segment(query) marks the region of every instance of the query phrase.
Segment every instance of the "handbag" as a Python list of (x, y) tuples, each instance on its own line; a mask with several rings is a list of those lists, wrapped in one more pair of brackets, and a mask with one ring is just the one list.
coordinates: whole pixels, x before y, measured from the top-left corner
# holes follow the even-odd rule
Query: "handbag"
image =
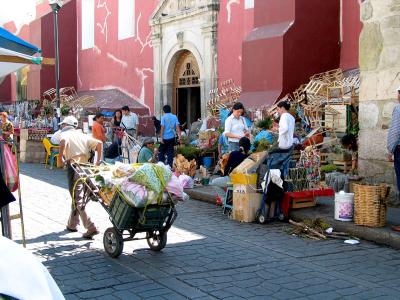
[(12, 192), (16, 191), (18, 189), (19, 179), (18, 175), (17, 162), (15, 157), (11, 151), (7, 144), (2, 144), (3, 159), (4, 167), (4, 180), (8, 189)]

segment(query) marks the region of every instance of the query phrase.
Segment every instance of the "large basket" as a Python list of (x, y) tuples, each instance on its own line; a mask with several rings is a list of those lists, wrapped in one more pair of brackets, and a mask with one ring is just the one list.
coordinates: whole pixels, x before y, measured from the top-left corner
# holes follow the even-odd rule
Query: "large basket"
[(388, 193), (388, 187), (385, 185), (371, 185), (353, 184), (355, 194), (354, 201), (354, 221), (356, 225), (362, 225), (372, 227), (381, 227), (385, 226), (386, 221), (386, 217), (387, 205), (386, 200)]

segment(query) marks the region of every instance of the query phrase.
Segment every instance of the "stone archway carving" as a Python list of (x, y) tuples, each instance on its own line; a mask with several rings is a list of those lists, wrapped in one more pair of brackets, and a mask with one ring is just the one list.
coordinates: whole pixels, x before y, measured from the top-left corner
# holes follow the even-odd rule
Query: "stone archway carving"
[(201, 109), (203, 118), (206, 114), (206, 102), (208, 98), (209, 91), (215, 88), (217, 83), (217, 65), (216, 61), (217, 55), (216, 41), (217, 27), (217, 17), (219, 9), (219, 1), (215, 0), (199, 0), (195, 1), (187, 0), (161, 0), (157, 8), (153, 14), (150, 22), (152, 33), (153, 56), (154, 62), (154, 99), (155, 115), (161, 114), (161, 109), (164, 104), (174, 104), (174, 71), (179, 57), (186, 51), (190, 51), (196, 60), (199, 73), (199, 83), (201, 94)]

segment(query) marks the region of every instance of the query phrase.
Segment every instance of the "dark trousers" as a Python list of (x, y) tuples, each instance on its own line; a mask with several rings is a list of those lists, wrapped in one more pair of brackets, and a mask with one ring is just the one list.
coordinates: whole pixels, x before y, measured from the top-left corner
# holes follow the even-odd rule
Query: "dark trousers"
[(398, 146), (397, 146), (394, 152), (394, 165), (396, 176), (397, 184), (397, 188), (399, 195), (400, 193), (400, 147)]
[(174, 138), (172, 139), (164, 139), (164, 143), (162, 143), (160, 144), (158, 157), (159, 161), (165, 163), (165, 155), (167, 156), (167, 160), (168, 166), (169, 164), (172, 169), (173, 164), (174, 152), (175, 140)]

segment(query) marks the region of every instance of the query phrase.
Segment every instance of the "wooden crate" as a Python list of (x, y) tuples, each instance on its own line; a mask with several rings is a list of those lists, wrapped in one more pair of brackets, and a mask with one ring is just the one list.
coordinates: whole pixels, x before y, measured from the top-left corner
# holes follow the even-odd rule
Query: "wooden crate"
[(337, 132), (346, 132), (347, 128), (347, 116), (348, 118), (347, 112), (348, 106), (346, 105), (330, 105), (332, 106), (329, 106), (339, 113), (333, 113), (327, 109), (325, 109), (325, 126), (332, 129)]
[(320, 153), (320, 163), (321, 165), (325, 165), (328, 164), (327, 158), (329, 157), (329, 153)]
[(304, 198), (291, 198), (290, 203), (290, 208), (295, 209), (303, 208), (312, 207), (316, 206), (316, 201), (314, 197), (308, 197)]
[(352, 161), (333, 161), (333, 165), (334, 164), (337, 166), (338, 170), (343, 171), (345, 173), (349, 172), (351, 169), (352, 165)]

